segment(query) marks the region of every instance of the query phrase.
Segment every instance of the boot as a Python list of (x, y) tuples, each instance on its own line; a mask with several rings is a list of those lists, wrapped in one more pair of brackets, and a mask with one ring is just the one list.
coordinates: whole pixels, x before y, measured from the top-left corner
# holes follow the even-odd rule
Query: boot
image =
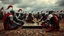
[(52, 32), (50, 31), (54, 30), (54, 26), (52, 25), (45, 31), (48, 32)]
[(63, 32), (61, 31), (59, 26), (56, 26), (54, 30), (54, 32)]
[(5, 32), (7, 30), (3, 29), (1, 30), (0, 31), (1, 32)]
[(54, 32), (64, 32), (62, 30), (58, 29), (54, 29)]

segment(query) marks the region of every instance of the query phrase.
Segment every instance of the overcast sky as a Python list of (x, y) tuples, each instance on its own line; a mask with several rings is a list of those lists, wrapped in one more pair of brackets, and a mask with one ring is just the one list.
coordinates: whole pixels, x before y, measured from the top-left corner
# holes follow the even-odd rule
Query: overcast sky
[(1, 7), (5, 7), (5, 8), (9, 5), (11, 4), (12, 6), (13, 4), (14, 10), (19, 10), (17, 9), (22, 8), (24, 12), (25, 11), (34, 11), (35, 12), (44, 10), (43, 11), (54, 9), (52, 10), (63, 10), (64, 8), (64, 0), (0, 0), (0, 9)]

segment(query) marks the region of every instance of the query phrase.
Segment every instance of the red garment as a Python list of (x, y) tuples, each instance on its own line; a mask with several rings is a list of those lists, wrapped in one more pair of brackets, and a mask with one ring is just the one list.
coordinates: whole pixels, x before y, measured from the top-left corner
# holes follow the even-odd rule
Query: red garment
[[(41, 24), (43, 29), (45, 27), (45, 23), (44, 23)], [(45, 18), (46, 20), (48, 18), (48, 14)]]
[(53, 15), (54, 19), (53, 22), (54, 20), (55, 24), (59, 24), (59, 19), (57, 15)]
[(59, 21), (58, 16), (54, 14), (53, 17), (53, 21), (54, 23), (45, 31), (48, 32), (53, 31), (57, 31), (58, 29), (58, 32), (60, 28), (59, 25)]
[(45, 23), (44, 23), (41, 24), (43, 29), (45, 27)]
[(54, 25), (50, 26), (46, 31), (46, 32), (50, 32), (54, 30)]
[(9, 29), (9, 25), (8, 24), (4, 24), (6, 23), (6, 19), (7, 19), (10, 14), (11, 16), (11, 13), (7, 13), (4, 17), (3, 19), (4, 29), (7, 30)]

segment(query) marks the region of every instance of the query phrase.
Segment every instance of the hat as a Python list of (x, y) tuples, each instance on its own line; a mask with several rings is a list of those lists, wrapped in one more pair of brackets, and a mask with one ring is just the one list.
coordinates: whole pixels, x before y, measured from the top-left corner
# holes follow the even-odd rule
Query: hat
[(6, 10), (6, 14), (12, 10), (13, 10), (13, 6), (11, 5), (9, 5)]
[(11, 6), (10, 4), (7, 8), (7, 10), (14, 7), (12, 5)]
[(22, 9), (19, 9), (18, 12), (22, 11)]

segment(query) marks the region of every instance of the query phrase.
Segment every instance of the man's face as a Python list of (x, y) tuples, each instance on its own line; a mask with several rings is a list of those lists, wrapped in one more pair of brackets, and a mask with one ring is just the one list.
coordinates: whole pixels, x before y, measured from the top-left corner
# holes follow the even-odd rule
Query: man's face
[(8, 11), (11, 11), (12, 9), (13, 8), (9, 8)]
[(14, 15), (14, 11), (13, 10), (9, 11), (13, 14), (11, 15)]

